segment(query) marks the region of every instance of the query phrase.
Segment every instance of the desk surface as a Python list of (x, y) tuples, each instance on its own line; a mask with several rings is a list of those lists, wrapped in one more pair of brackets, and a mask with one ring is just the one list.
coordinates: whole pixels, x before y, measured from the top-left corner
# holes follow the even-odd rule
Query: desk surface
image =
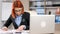
[(0, 33), (4, 32), (2, 33), (8, 33), (19, 32), (25, 32), (29, 33), (29, 30), (25, 30), (21, 31), (12, 30), (4, 31), (0, 29)]

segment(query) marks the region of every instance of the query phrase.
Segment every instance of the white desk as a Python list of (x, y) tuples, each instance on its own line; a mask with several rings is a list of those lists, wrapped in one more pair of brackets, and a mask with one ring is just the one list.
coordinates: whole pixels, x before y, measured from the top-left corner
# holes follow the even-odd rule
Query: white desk
[(12, 30), (4, 31), (0, 29), (0, 34), (21, 34), (19, 33), (24, 34), (29, 34), (29, 33), (28, 29), (26, 32), (25, 30), (21, 31)]

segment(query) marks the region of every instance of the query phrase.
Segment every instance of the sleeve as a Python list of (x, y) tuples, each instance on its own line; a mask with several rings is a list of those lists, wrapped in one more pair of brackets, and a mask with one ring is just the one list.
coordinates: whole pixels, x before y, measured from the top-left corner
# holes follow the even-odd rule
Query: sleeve
[(27, 18), (26, 22), (27, 20), (26, 29), (27, 30), (29, 30), (30, 26), (30, 14), (28, 12), (26, 20)]
[(4, 25), (5, 26), (8, 28), (8, 26), (12, 23), (11, 16), (10, 16)]

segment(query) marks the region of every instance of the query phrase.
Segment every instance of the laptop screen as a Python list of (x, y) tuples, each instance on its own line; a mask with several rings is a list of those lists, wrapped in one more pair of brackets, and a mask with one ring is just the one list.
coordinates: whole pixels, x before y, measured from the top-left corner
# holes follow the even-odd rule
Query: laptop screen
[(60, 24), (60, 15), (56, 15), (55, 18), (55, 23)]

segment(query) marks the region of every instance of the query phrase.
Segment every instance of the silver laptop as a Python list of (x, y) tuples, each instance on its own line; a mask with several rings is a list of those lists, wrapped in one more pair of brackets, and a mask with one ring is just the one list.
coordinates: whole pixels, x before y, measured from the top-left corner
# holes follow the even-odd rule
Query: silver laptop
[(55, 29), (55, 16), (53, 15), (31, 15), (30, 18), (30, 34), (34, 34), (47, 33), (54, 33)]

